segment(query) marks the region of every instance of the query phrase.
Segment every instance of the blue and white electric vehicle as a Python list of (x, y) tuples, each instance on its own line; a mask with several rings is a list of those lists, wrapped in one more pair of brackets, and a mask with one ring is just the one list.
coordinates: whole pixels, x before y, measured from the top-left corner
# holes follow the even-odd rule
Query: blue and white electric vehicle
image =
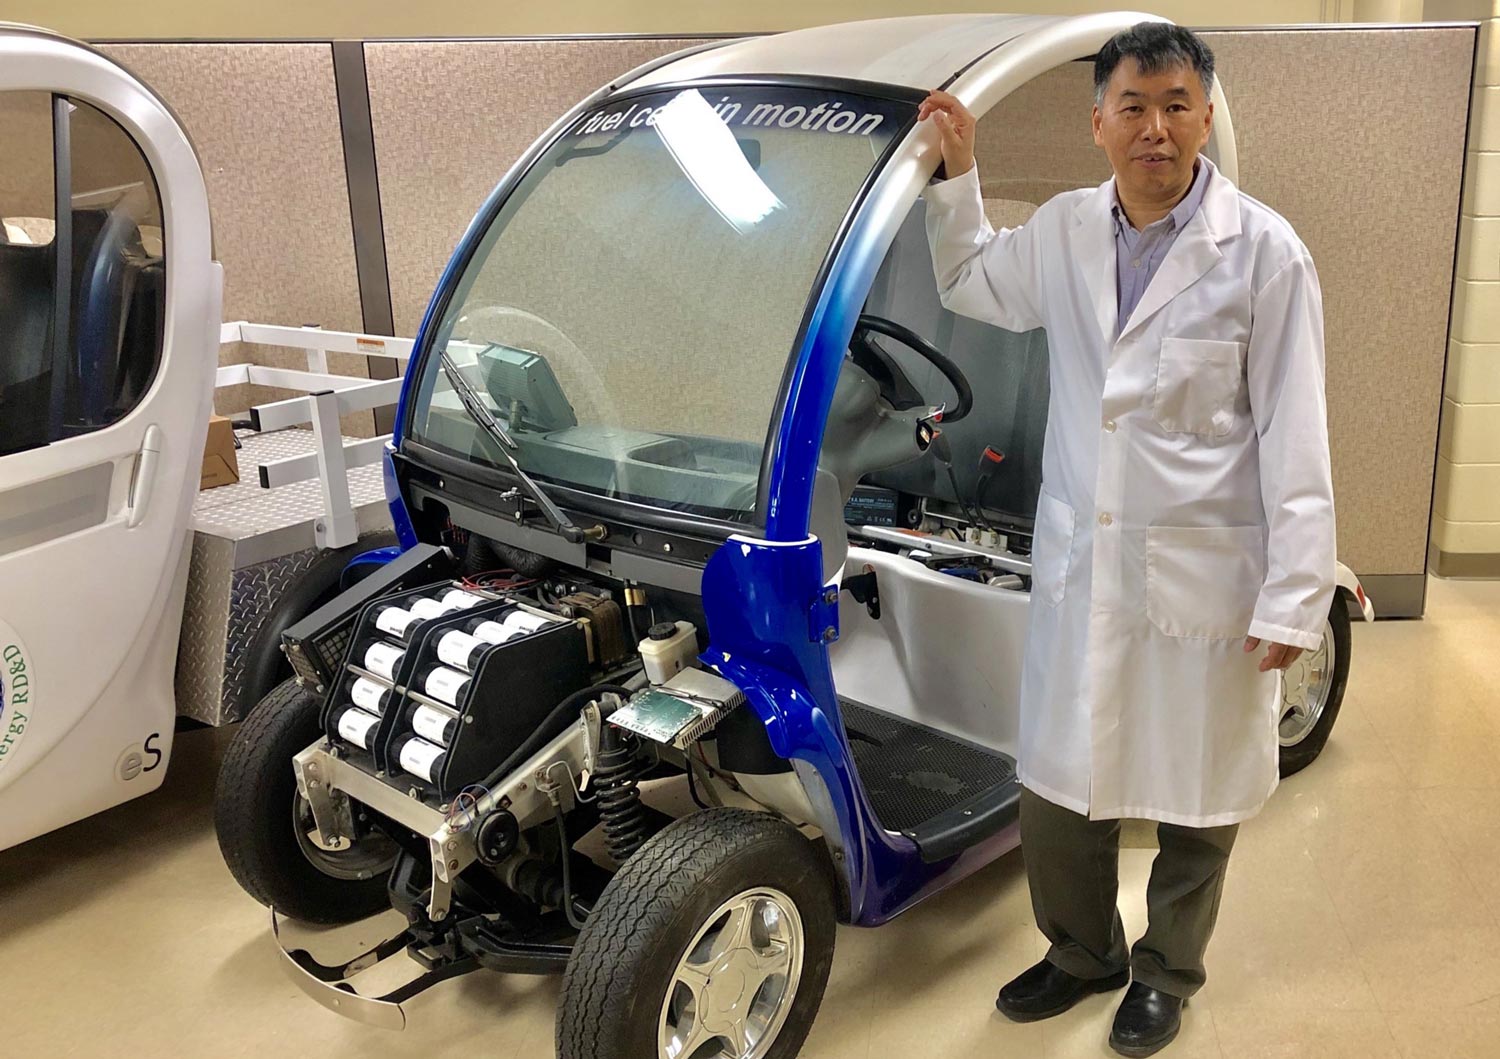
[[(1029, 596), (1029, 542), (1048, 397), (1045, 334), (1017, 335), (951, 316), (936, 301), (919, 196), (940, 165), (936, 131), (916, 118), (926, 91), (944, 86), (981, 117), (1032, 78), (1091, 56), (1110, 36), (1148, 16), (1116, 13), (1081, 17), (939, 16), (874, 21), (701, 46), (646, 65), (603, 87), (555, 122), (501, 181), (452, 255), (422, 324), (385, 470), (401, 550), (366, 560), (366, 578), (285, 635), (297, 679), (274, 691), (245, 724), (226, 760), (216, 810), (229, 866), (251, 894), (291, 918), (339, 923), (395, 906), (408, 929), (350, 963), (328, 967), (282, 936), (289, 964), (310, 993), (340, 1012), (392, 1027), (405, 1024), (401, 1002), (441, 979), (476, 968), (565, 973), (556, 1044), (563, 1059), (794, 1057), (813, 1021), (833, 960), (835, 923), (877, 926), (1017, 846), (1017, 693)], [(1316, 757), (1336, 716), (1349, 664), (1349, 603), (1371, 615), (1355, 577), (1345, 569), (1323, 647), (1287, 676), (1282, 733), (1287, 771)], [(428, 969), (412, 985), (379, 999), (358, 993), (349, 976), (405, 949)], [(1210, 155), (1231, 178), (1237, 167), (1229, 110), (1220, 89)], [(1035, 207), (1039, 194), (986, 185), (998, 215)]]

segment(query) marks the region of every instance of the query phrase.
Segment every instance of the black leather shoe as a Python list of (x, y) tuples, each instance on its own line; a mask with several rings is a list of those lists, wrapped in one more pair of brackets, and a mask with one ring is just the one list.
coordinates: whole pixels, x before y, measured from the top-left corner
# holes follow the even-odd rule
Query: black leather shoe
[(1045, 959), (1008, 983), (1000, 990), (996, 1003), (997, 1009), (1013, 1021), (1028, 1022), (1043, 1020), (1065, 1012), (1086, 996), (1123, 988), (1129, 980), (1129, 970), (1101, 979), (1084, 979), (1071, 975)]
[(1127, 992), (1117, 1012), (1109, 1040), (1111, 1047), (1119, 1054), (1135, 1059), (1152, 1055), (1166, 1046), (1177, 1036), (1181, 1025), (1181, 1012), (1186, 1001), (1135, 981)]

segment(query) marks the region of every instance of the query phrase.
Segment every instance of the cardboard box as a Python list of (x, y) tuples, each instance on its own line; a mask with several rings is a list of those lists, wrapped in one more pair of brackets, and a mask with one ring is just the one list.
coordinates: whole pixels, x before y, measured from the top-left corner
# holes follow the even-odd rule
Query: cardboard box
[(210, 421), (200, 477), (200, 490), (235, 483), (240, 480), (232, 425), (228, 418), (214, 414)]

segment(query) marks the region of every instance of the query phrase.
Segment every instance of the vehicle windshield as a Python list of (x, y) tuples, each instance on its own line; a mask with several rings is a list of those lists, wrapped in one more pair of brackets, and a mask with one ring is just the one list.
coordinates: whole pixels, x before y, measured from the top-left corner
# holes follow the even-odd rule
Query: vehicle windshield
[(639, 95), (586, 113), (545, 152), (498, 211), (459, 279), (421, 363), (422, 376), (409, 417), (411, 439), (454, 456), (506, 467), (496, 444), (467, 413), (438, 362), (444, 351), (517, 444), (516, 460), (535, 479), (666, 509), (747, 523), (763, 520), (755, 505), (762, 458), (785, 369), (820, 269), (846, 213), (887, 145), (915, 116), (911, 103), (806, 87), (724, 86)]

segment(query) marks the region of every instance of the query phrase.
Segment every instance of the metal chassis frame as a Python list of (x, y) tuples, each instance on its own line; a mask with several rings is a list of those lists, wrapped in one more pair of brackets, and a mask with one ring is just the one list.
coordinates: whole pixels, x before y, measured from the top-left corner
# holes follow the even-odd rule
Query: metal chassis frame
[[(554, 811), (552, 797), (559, 797), (562, 810), (571, 809), (577, 782), (593, 768), (593, 750), (598, 733), (585, 714), (477, 801), (474, 807), (456, 818), (447, 805), (435, 810), (420, 800), (414, 788), (407, 794), (347, 761), (325, 737), (294, 756), (293, 767), (299, 792), (309, 803), (320, 838), (327, 843), (352, 836), (351, 798), (426, 838), (434, 881), (426, 911), (433, 923), (443, 920), (451, 911), (454, 880), (479, 859), (471, 825), (481, 815), (498, 808), (508, 809), (524, 829), (539, 822)], [(560, 783), (552, 773), (561, 763), (571, 772), (571, 781)]]

